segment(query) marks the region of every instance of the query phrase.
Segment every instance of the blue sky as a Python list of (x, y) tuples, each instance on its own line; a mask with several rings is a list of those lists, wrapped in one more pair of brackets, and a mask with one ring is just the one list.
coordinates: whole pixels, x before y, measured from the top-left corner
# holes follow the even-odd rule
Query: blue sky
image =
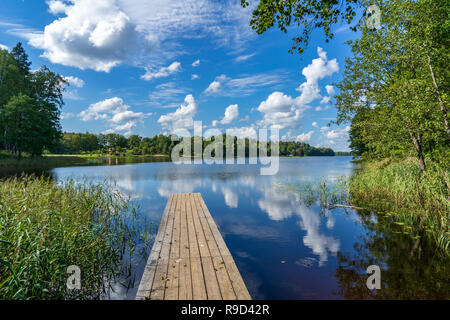
[(351, 53), (345, 41), (357, 36), (345, 27), (337, 26), (335, 38), (330, 43), (325, 43), (322, 31), (314, 32), (309, 45), (302, 55), (288, 53), (296, 28), (285, 34), (275, 29), (262, 35), (257, 35), (249, 26), (250, 10), (241, 8), (238, 0), (98, 0), (49, 1), (25, 0), (0, 0), (0, 47), (13, 47), (18, 40), (23, 43), (36, 69), (44, 64), (65, 77), (70, 84), (66, 89), (62, 123), (63, 131), (78, 132), (136, 134), (151, 136), (162, 133), (178, 133), (192, 128), (192, 121), (203, 121), (204, 130), (213, 128), (223, 131), (230, 129), (237, 135), (254, 132), (260, 128), (278, 128), (282, 137), (287, 140), (303, 141), (315, 146), (331, 147), (337, 151), (348, 151), (348, 126), (326, 126), (336, 115), (333, 96), (336, 92), (334, 84), (342, 78), (345, 59)]

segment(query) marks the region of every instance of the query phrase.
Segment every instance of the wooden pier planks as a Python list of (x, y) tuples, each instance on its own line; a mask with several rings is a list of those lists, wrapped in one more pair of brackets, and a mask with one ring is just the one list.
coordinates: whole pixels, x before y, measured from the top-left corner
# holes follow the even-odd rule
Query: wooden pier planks
[(213, 219), (200, 194), (175, 194), (170, 196), (152, 249), (136, 296), (136, 300), (251, 300), (250, 295), (235, 263)]

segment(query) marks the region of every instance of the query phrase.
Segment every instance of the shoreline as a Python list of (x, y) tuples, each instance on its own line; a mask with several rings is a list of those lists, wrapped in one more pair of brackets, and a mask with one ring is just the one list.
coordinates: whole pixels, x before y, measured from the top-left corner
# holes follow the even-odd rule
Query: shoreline
[[(156, 155), (139, 155), (133, 156), (125, 155), (112, 155), (108, 156), (104, 155), (73, 155), (71, 154), (63, 155), (50, 154), (39, 157), (24, 157), (19, 160), (14, 156), (9, 156), (0, 158), (0, 170), (4, 173), (26, 170), (42, 170), (55, 168), (72, 166), (107, 165), (112, 165), (111, 160), (116, 160), (115, 165), (128, 164), (127, 162), (132, 163), (134, 159), (136, 163), (148, 161), (149, 163), (154, 162), (172, 162), (170, 156), (158, 154)], [(350, 156), (281, 156), (280, 154), (279, 158), (314, 158), (347, 157), (352, 157)], [(192, 160), (200, 158), (198, 157), (191, 157)], [(189, 159), (189, 157), (185, 157), (185, 159)], [(122, 161), (119, 163), (116, 161)]]
[[(55, 158), (59, 157), (63, 158), (67, 157), (90, 158), (122, 158), (126, 159), (126, 158), (130, 159), (137, 158), (170, 158), (170, 155), (157, 154), (153, 155), (108, 155), (94, 155), (72, 154), (66, 154), (68, 155), (62, 154), (61, 155), (55, 154), (49, 154), (47, 155), (43, 155), (42, 158)], [(329, 157), (352, 157), (352, 155), (337, 155), (331, 156), (327, 155), (309, 156), (291, 156), (279, 155), (280, 158), (306, 158)], [(193, 156), (190, 158), (198, 158), (200, 157)], [(188, 156), (184, 158), (189, 158)], [(248, 156), (244, 158), (249, 158)], [(236, 158), (238, 157), (233, 157)]]

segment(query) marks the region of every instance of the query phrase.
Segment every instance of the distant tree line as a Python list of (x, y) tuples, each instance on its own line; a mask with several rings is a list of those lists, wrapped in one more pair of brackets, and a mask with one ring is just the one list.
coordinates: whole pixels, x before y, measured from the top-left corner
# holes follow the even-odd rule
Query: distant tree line
[(317, 148), (309, 145), (309, 144), (302, 142), (294, 142), (291, 141), (287, 142), (280, 142), (279, 149), (281, 156), (335, 156), (335, 152), (329, 148)]
[(43, 66), (37, 71), (30, 70), (31, 63), (21, 44), (20, 42), (9, 52), (5, 50), (0, 50), (0, 149), (9, 151), (20, 159), (23, 153), (27, 153), (33, 156), (41, 155), (44, 149), (52, 148), (59, 140), (61, 135), (60, 112), (63, 102), (62, 94), (65, 82), (62, 77)]
[(131, 135), (128, 138), (122, 135), (113, 133), (109, 134), (75, 133), (64, 133), (58, 142), (50, 151), (56, 154), (77, 154), (92, 153), (103, 154), (112, 153), (116, 154), (125, 153), (133, 155), (155, 155), (157, 154), (166, 155), (170, 154), (176, 142), (172, 141), (169, 136), (159, 135), (152, 138), (146, 138), (136, 135)]
[[(119, 134), (101, 134), (97, 135), (90, 133), (64, 133), (59, 141), (50, 151), (56, 154), (103, 154), (146, 155), (170, 155), (174, 147), (184, 139), (191, 139), (191, 151), (193, 156), (199, 156), (195, 154), (194, 138), (181, 138), (174, 142), (170, 136), (158, 135), (151, 138), (132, 135), (127, 138)], [(279, 142), (279, 152), (281, 156), (335, 156), (334, 150), (327, 148), (316, 148), (301, 142)], [(222, 137), (224, 144), (224, 154), (225, 154), (227, 142), (233, 140), (234, 144), (234, 154), (237, 155), (237, 149), (238, 143), (245, 143), (245, 155), (249, 157), (250, 140), (225, 135)], [(218, 137), (210, 139), (198, 137), (202, 144), (202, 150), (215, 141)], [(268, 154), (271, 154), (270, 144), (267, 149)], [(259, 148), (259, 142), (253, 140)]]

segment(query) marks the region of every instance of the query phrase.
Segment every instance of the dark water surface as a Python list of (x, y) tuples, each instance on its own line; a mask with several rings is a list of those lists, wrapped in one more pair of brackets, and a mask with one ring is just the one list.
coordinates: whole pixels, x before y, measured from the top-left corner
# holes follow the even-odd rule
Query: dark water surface
[[(253, 299), (318, 299), (427, 298), (449, 298), (448, 263), (435, 254), (433, 248), (417, 241), (387, 225), (377, 222), (377, 213), (363, 213), (345, 209), (321, 210), (317, 203), (307, 206), (300, 201), (293, 192), (279, 190), (279, 184), (298, 185), (307, 182), (316, 182), (323, 178), (331, 182), (336, 181), (339, 177), (351, 175), (355, 169), (350, 157), (309, 157), (305, 158), (280, 158), (280, 172), (274, 176), (261, 176), (257, 165), (176, 165), (168, 162), (123, 164), (118, 159), (101, 166), (68, 167), (49, 170), (49, 174), (59, 180), (70, 178), (80, 179), (85, 178), (96, 181), (115, 180), (119, 188), (130, 195), (146, 217), (158, 225), (170, 193), (201, 193), (233, 256)], [(133, 299), (145, 264), (145, 259), (137, 259), (139, 265), (134, 269), (135, 287), (127, 289), (120, 285), (116, 285), (116, 292), (111, 295), (113, 299)], [(368, 290), (366, 286), (366, 268), (374, 263), (381, 267), (383, 288), (377, 292)]]

